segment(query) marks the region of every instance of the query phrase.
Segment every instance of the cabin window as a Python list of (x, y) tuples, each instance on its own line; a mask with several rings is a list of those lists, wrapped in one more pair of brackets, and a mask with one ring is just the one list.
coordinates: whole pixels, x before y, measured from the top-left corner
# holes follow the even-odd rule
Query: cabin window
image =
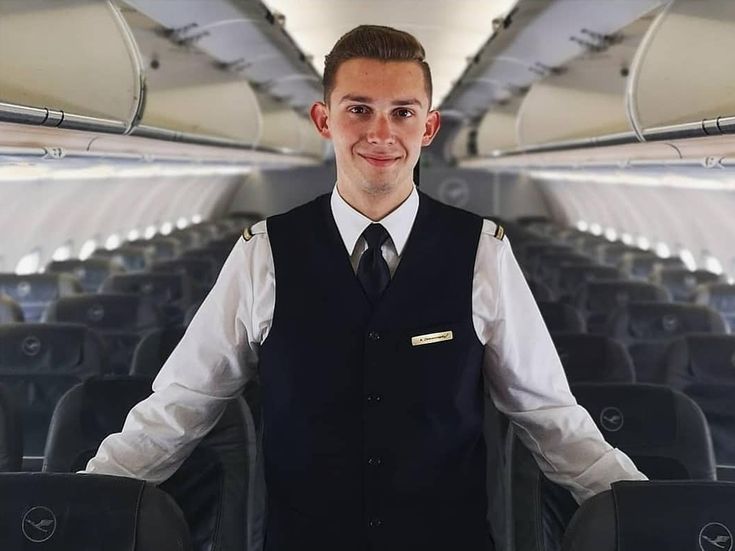
[(712, 272), (719, 275), (723, 273), (723, 267), (721, 263), (717, 258), (712, 255), (706, 255), (704, 259), (704, 266), (705, 270)]
[(149, 239), (155, 236), (157, 232), (157, 229), (155, 225), (150, 225), (145, 229), (144, 234), (144, 238)]
[(117, 234), (111, 234), (105, 242), (105, 249), (112, 250), (117, 248), (120, 246), (121, 242), (120, 236)]
[(659, 242), (656, 246), (655, 251), (658, 256), (664, 258), (666, 258), (670, 257), (670, 250), (667, 244), (662, 242)]
[(589, 226), (587, 222), (583, 220), (579, 220), (577, 223), (577, 228), (581, 231), (586, 232), (589, 230)]
[(193, 224), (197, 224), (201, 222), (202, 220), (202, 216), (199, 214), (195, 214), (194, 216), (193, 214), (191, 221)]
[(645, 250), (649, 250), (650, 248), (650, 242), (646, 237), (642, 236), (639, 236), (637, 240), (637, 244), (640, 249)]
[(97, 247), (97, 243), (95, 239), (90, 239), (85, 242), (82, 246), (79, 253), (79, 257), (81, 260), (85, 260), (90, 257)]
[(180, 217), (177, 221), (175, 226), (179, 229), (183, 229), (187, 227), (189, 225), (189, 221), (185, 218), (184, 217)]
[(627, 245), (633, 245), (634, 241), (634, 239), (632, 235), (627, 233), (622, 233), (621, 238), (622, 242)]
[(610, 227), (608, 227), (605, 231), (604, 236), (610, 241), (616, 241), (617, 239), (617, 233), (615, 229)]
[(67, 241), (67, 242), (56, 249), (52, 255), (52, 260), (57, 261), (61, 261), (70, 260), (72, 253), (72, 247), (73, 245), (71, 241)]
[(602, 235), (603, 231), (601, 225), (596, 223), (594, 223), (590, 225), (590, 232), (594, 235), (598, 235), (596, 236)]
[(161, 226), (160, 230), (161, 234), (165, 235), (169, 235), (172, 232), (173, 228), (173, 224), (170, 222), (166, 222)]
[(15, 273), (19, 275), (24, 275), (36, 273), (39, 271), (41, 258), (41, 250), (37, 248), (22, 257), (16, 266)]
[(697, 269), (696, 261), (691, 251), (687, 249), (682, 249), (679, 254), (682, 261), (689, 270), (693, 271)]
[(133, 241), (139, 239), (140, 235), (139, 231), (135, 229), (131, 230), (130, 230), (127, 236), (128, 241)]

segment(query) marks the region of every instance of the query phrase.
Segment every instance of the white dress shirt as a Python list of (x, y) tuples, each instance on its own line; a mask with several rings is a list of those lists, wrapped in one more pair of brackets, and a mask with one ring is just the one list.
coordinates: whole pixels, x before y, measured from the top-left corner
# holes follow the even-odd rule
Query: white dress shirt
[[(182, 339), (153, 383), (153, 394), (130, 411), (122, 432), (106, 438), (84, 472), (129, 476), (159, 483), (171, 476), (198, 443), (216, 425), (228, 400), (241, 394), (246, 382), (254, 376), (257, 354), (271, 327), (276, 296), (274, 263), (264, 220), (253, 227), (251, 240), (239, 239), (224, 265), (214, 287), (201, 306)], [(548, 478), (569, 488), (578, 503), (607, 488), (618, 479), (646, 479), (625, 454), (606, 443), (587, 411), (577, 404), (568, 387), (561, 363), (534, 299), (514, 257), (507, 237), (501, 241), (494, 237), (496, 224), (485, 220), (478, 245), (473, 278), (473, 326), (485, 350), (483, 369), (490, 395), (498, 410), (508, 417)], [(396, 209), (380, 221), (390, 236), (381, 249), (392, 276), (399, 262), (418, 211), (419, 195), (414, 187), (409, 197)], [(367, 245), (361, 234), (372, 221), (348, 205), (334, 187), (331, 197), (331, 211), (355, 271)]]

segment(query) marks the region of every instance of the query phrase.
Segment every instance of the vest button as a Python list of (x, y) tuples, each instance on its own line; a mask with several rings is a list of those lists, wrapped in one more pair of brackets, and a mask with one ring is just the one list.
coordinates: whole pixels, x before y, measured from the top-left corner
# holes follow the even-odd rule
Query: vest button
[(381, 458), (377, 457), (372, 457), (368, 459), (368, 464), (371, 466), (378, 466), (382, 464), (382, 462)]
[(382, 524), (382, 520), (379, 518), (372, 518), (368, 523), (369, 527), (374, 528), (380, 527)]
[(376, 341), (380, 339), (380, 335), (378, 332), (372, 331), (368, 333), (368, 338), (373, 341)]
[(372, 404), (381, 402), (383, 396), (379, 395), (375, 395), (371, 394), (366, 397), (367, 402)]

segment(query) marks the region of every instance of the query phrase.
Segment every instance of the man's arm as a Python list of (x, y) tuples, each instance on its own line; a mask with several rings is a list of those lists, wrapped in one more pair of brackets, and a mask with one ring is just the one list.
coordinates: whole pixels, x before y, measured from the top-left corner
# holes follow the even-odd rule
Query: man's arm
[(500, 240), (494, 238), (495, 224), (486, 221), (480, 239), (476, 261), (473, 300), (474, 321), (478, 335), (485, 346), (484, 370), (490, 394), (497, 408), (510, 419), (523, 443), (529, 448), (541, 469), (548, 478), (568, 488), (579, 503), (609, 487), (611, 482), (623, 479), (645, 479), (627, 455), (607, 443), (586, 410), (578, 405), (570, 391), (560, 360), (536, 303), (513, 254), (507, 238)]
[(153, 384), (153, 394), (133, 408), (126, 419), (122, 432), (108, 436), (102, 443), (95, 457), (90, 460), (84, 472), (135, 477), (159, 484), (172, 475), (200, 441), (215, 425), (223, 413), (228, 401), (241, 393), (245, 384), (253, 375), (247, 368), (246, 355), (255, 353), (270, 326), (274, 300), (272, 255), (265, 231), (265, 223), (259, 223), (253, 229), (253, 236), (247, 240), (240, 238), (225, 263), (213, 288), (204, 301), (179, 344), (166, 362)]

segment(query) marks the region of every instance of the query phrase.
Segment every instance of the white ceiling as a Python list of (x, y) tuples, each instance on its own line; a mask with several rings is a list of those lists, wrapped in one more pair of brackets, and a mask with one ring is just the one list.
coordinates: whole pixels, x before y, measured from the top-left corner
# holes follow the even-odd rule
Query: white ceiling
[(312, 57), (312, 62), (319, 73), (323, 72), (324, 57), (342, 34), (361, 24), (375, 24), (391, 26), (411, 33), (416, 36), (425, 48), (434, 83), (433, 106), (438, 106), (466, 67), (468, 58), (475, 56), (492, 33), (492, 20), (507, 15), (517, 0), (286, 0), (265, 0), (265, 4), (273, 11), (285, 16), (285, 28), (305, 54)]

